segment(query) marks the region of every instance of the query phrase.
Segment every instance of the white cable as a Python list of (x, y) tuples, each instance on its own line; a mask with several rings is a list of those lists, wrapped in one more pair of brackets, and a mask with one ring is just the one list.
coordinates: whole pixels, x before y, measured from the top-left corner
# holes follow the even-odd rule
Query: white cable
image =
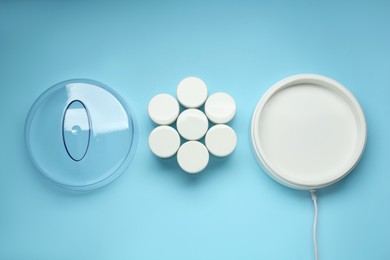
[(314, 216), (313, 233), (313, 239), (314, 245), (315, 259), (318, 260), (318, 255), (317, 238), (317, 226), (318, 212), (317, 197), (316, 190), (310, 190), (310, 191), (314, 206)]

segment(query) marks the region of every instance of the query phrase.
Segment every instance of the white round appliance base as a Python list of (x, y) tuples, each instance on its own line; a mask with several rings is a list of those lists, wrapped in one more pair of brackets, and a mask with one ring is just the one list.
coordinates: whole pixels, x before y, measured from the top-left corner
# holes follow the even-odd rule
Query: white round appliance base
[(252, 120), (251, 131), (252, 143), (256, 157), (265, 170), (272, 178), (289, 187), (300, 189), (315, 189), (327, 186), (336, 182), (346, 176), (354, 167), (362, 156), (366, 141), (366, 124), (363, 112), (359, 104), (351, 93), (347, 89), (337, 82), (324, 76), (309, 74), (303, 74), (287, 78), (277, 83), (267, 91), (257, 105)]

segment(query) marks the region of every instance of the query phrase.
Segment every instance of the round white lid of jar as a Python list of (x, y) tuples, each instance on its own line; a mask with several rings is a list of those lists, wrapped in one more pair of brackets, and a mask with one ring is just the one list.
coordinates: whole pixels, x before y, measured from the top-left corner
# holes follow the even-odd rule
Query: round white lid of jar
[(205, 104), (205, 112), (210, 121), (216, 124), (226, 124), (232, 120), (236, 113), (236, 104), (233, 98), (228, 94), (223, 92), (219, 92), (209, 96)]
[(203, 105), (207, 98), (208, 94), (208, 90), (206, 85), (202, 79), (195, 77), (187, 77), (180, 82), (177, 88), (177, 97), (179, 101), (184, 107), (189, 108), (197, 108)]
[(172, 96), (168, 94), (159, 94), (154, 96), (149, 103), (148, 108), (148, 114), (152, 121), (158, 125), (169, 125), (173, 123), (177, 118), (179, 114), (179, 104), (177, 100)]
[(158, 126), (150, 133), (149, 138), (149, 146), (152, 152), (157, 156), (161, 158), (168, 158), (175, 155), (180, 145), (180, 137), (176, 130), (169, 126)]
[(178, 151), (177, 156), (177, 160), (179, 165), (185, 172), (193, 174), (198, 173), (205, 169), (208, 164), (209, 160), (209, 154), (207, 148), (201, 143), (197, 141), (188, 141), (181, 146)]
[(235, 131), (229, 126), (220, 124), (222, 125), (216, 125), (210, 128), (207, 133), (205, 138), (205, 142), (206, 146), (211, 154), (218, 157), (224, 157), (229, 155), (233, 152), (236, 147), (237, 143), (237, 137)]
[(187, 109), (180, 114), (178, 118), (176, 123), (178, 131), (182, 137), (188, 140), (198, 140), (202, 138), (206, 133), (208, 129), (208, 120), (205, 114), (201, 111), (197, 109)]

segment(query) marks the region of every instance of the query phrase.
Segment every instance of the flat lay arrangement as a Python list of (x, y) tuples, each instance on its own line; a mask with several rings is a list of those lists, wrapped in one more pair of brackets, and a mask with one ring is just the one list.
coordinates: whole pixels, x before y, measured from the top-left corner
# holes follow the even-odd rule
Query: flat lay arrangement
[(258, 260), (389, 260), (390, 209), (388, 202), (390, 196), (388, 166), (390, 150), (390, 89), (387, 76), (390, 69), (390, 15), (390, 2), (382, 1), (359, 2), (261, 1), (17, 1), (0, 1), (0, 59), (2, 138), (0, 173), (0, 259), (79, 260)]
[[(302, 74), (287, 78), (277, 83), (266, 92), (258, 104), (253, 115), (251, 127), (252, 146), (257, 159), (266, 173), (282, 184), (297, 189), (310, 190), (315, 208), (315, 216), (313, 234), (316, 260), (318, 256), (316, 235), (317, 211), (317, 199), (316, 190), (337, 182), (350, 172), (362, 156), (366, 142), (366, 121), (362, 110), (358, 102), (348, 90), (336, 81), (320, 75)], [(101, 83), (90, 80), (69, 80), (56, 85), (40, 96), (31, 109), (26, 124), (26, 142), (30, 155), (38, 169), (46, 176), (65, 188), (84, 190), (93, 189), (106, 185), (119, 176), (128, 165), (131, 152), (134, 148), (136, 127), (130, 111), (120, 96)], [(237, 143), (237, 137), (235, 132), (228, 124), (236, 114), (236, 104), (233, 98), (226, 93), (220, 92), (208, 96), (208, 88), (201, 78), (187, 77), (178, 84), (176, 98), (168, 94), (158, 94), (152, 98), (148, 105), (148, 115), (157, 127), (151, 131), (148, 142), (151, 152), (162, 159), (171, 157), (177, 154), (177, 161), (182, 170), (191, 174), (196, 174), (206, 169), (210, 156), (225, 157), (233, 152)], [(98, 105), (104, 102), (104, 106)]]

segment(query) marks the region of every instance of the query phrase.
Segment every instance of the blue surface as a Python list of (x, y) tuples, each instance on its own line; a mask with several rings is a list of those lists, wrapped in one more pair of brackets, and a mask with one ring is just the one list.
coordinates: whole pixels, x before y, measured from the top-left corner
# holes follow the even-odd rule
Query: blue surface
[[(308, 192), (293, 191), (278, 184), (261, 171), (250, 150), (249, 127), (252, 112), (259, 98), (276, 81), (296, 73), (317, 73), (331, 77), (348, 87), (360, 102), (366, 114), (368, 126), (368, 140), (366, 152), (357, 168), (343, 181), (319, 192), (319, 216), (318, 239), (321, 259), (343, 260), (390, 259), (389, 235), (390, 229), (390, 177), (389, 173), (390, 125), (390, 88), (388, 79), (390, 68), (390, 2), (358, 1), (273, 1), (237, 3), (233, 1), (152, 2), (46, 1), (0, 1), (0, 109), (1, 113), (0, 212), (0, 259), (281, 259), (313, 259), (312, 230), (313, 207)], [(24, 143), (23, 130), (28, 111), (36, 98), (50, 86), (65, 79), (82, 77), (98, 80), (114, 88), (134, 109), (140, 132), (137, 153), (128, 170), (116, 181), (102, 189), (82, 194), (67, 191), (47, 180), (33, 167)], [(188, 75), (200, 76), (208, 84), (210, 92), (226, 91), (235, 97), (239, 109), (232, 126), (237, 130), (239, 143), (235, 153), (226, 160), (214, 160), (205, 172), (192, 177), (180, 171), (175, 160), (159, 161), (147, 148), (147, 137), (153, 126), (146, 114), (147, 103), (154, 94), (164, 92), (174, 94), (177, 83)]]

